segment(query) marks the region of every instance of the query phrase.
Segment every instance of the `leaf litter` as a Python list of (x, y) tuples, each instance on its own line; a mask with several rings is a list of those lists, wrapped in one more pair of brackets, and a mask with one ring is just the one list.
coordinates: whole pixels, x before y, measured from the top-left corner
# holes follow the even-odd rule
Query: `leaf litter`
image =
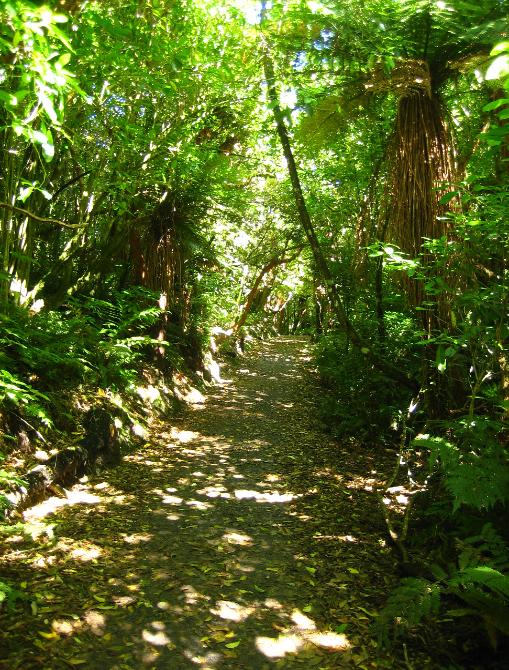
[[(120, 466), (76, 484), (75, 504), (58, 505), (40, 522), (53, 525), (52, 533), (7, 547), (0, 562), (3, 577), (22, 586), (24, 598), (13, 610), (0, 609), (0, 668), (11, 670), (63, 670), (70, 667), (118, 670), (168, 668), (175, 670), (263, 670), (271, 668), (408, 668), (408, 656), (378, 650), (372, 623), (397, 577), (395, 561), (385, 541), (385, 527), (371, 489), (384, 468), (375, 451), (336, 443), (317, 422), (316, 398), (322, 393), (310, 364), (309, 342), (304, 338), (281, 338), (258, 344), (233, 374), (232, 383), (213, 389), (204, 405), (191, 407), (169, 425), (157, 424), (152, 440), (142, 449), (125, 457)], [(419, 668), (437, 667), (418, 650), (413, 659)]]

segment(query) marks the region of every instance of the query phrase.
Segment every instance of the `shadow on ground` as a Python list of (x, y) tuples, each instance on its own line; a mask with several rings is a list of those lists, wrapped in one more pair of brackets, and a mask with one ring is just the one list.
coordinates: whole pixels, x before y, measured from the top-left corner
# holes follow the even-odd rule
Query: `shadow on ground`
[(32, 546), (14, 536), (2, 561), (4, 575), (21, 585), (28, 597), (25, 607), (1, 612), (0, 668), (54, 670), (72, 667), (119, 670), (141, 668), (233, 670), (263, 670), (271, 668), (365, 668), (404, 667), (378, 653), (370, 625), (393, 577), (393, 562), (384, 541), (382, 524), (370, 491), (378, 476), (369, 454), (355, 454), (331, 441), (315, 423), (313, 407), (318, 390), (310, 372), (307, 340), (286, 338), (262, 344), (259, 351), (242, 362), (232, 383), (216, 390), (202, 406), (195, 406), (170, 426), (162, 427), (157, 441), (128, 456), (119, 467), (74, 487), (65, 498), (53, 498), (27, 512), (27, 517), (41, 536)]

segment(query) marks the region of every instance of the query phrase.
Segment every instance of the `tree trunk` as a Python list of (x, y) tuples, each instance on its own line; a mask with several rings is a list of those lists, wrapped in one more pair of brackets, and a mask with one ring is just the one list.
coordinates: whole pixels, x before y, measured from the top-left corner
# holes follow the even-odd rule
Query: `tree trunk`
[(273, 113), (278, 134), (286, 160), (296, 206), (301, 224), (313, 254), (314, 261), (317, 269), (325, 283), (335, 309), (335, 314), (341, 326), (353, 341), (360, 342), (359, 337), (348, 318), (341, 298), (338, 294), (329, 266), (321, 248), (309, 214), (303, 193), (284, 118), (279, 102), (275, 84), (275, 75), (272, 61), (266, 46), (264, 57), (264, 68), (269, 100)]
[(363, 354), (370, 358), (373, 365), (389, 377), (415, 392), (418, 388), (415, 382), (409, 379), (400, 370), (377, 355), (360, 337), (349, 318), (343, 301), (338, 291), (326, 259), (321, 248), (309, 214), (303, 193), (284, 118), (280, 105), (276, 89), (274, 68), (267, 45), (265, 43), (263, 62), (268, 94), (269, 103), (273, 113), (279, 137), (287, 165), (300, 222), (305, 233), (312, 252), (317, 271), (323, 280), (330, 298), (331, 305), (339, 325), (353, 345), (361, 350)]
[[(439, 203), (442, 195), (450, 191), (454, 176), (450, 135), (444, 122), (441, 104), (437, 96), (430, 92), (431, 86), (423, 85), (422, 89), (413, 90), (400, 99), (396, 120), (392, 151), (387, 218), (388, 224), (388, 236), (411, 258), (417, 257), (422, 251), (422, 244), (428, 239), (437, 239), (447, 234), (450, 226), (445, 216), (450, 206)], [(424, 326), (428, 333), (433, 332), (441, 321), (443, 325), (449, 322), (449, 307), (446, 300), (439, 294), (435, 307), (421, 312)], [(405, 290), (410, 305), (420, 307), (425, 297), (424, 282), (409, 278), (404, 280)]]
[(239, 331), (245, 323), (257, 295), (259, 287), (263, 279), (271, 270), (280, 265), (291, 262), (297, 258), (301, 252), (303, 247), (301, 245), (294, 255), (287, 258), (278, 256), (273, 257), (269, 262), (265, 264), (258, 274), (251, 289), (248, 294), (241, 314), (233, 326), (232, 331), (233, 336), (236, 336)]

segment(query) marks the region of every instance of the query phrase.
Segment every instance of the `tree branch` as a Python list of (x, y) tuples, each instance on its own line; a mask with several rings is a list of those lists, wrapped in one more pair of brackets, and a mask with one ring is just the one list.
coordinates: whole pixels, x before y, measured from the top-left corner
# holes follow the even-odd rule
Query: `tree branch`
[(22, 208), (17, 207), (5, 202), (0, 202), (0, 208), (6, 208), (18, 213), (20, 213), (34, 220), (44, 223), (49, 223), (57, 225), (68, 228), (75, 229), (83, 227), (77, 224), (69, 224), (59, 220), (55, 219), (47, 218), (38, 216), (31, 212)]
[(72, 185), (84, 177), (93, 172), (93, 170), (88, 170), (84, 172), (75, 177), (68, 181), (56, 191), (53, 195), (53, 200), (55, 200), (64, 190)]

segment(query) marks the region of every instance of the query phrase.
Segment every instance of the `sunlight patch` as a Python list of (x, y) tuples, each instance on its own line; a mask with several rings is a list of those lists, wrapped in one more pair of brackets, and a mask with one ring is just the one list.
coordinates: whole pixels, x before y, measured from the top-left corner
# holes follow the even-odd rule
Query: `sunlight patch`
[(315, 622), (299, 610), (294, 610), (291, 615), (291, 618), (299, 630), (304, 630), (308, 631), (312, 630), (316, 630), (316, 626)]
[(121, 534), (125, 543), (136, 545), (141, 543), (150, 541), (153, 537), (152, 534), (146, 534), (139, 533), (137, 534), (125, 535)]
[(276, 610), (281, 610), (283, 609), (283, 605), (277, 600), (273, 598), (267, 598), (264, 602), (265, 607)]
[(265, 477), (265, 481), (270, 482), (272, 483), (277, 482), (280, 480), (280, 476), (275, 474), (270, 474)]
[(135, 423), (136, 424), (133, 424), (131, 429), (134, 434), (138, 437), (144, 438), (147, 436), (147, 432), (145, 428), (139, 424)]
[(97, 490), (109, 490), (111, 487), (109, 483), (104, 481), (93, 486), (94, 489)]
[(205, 402), (205, 396), (201, 392), (194, 388), (193, 388), (184, 394), (178, 394), (177, 390), (175, 392), (177, 396), (181, 395), (180, 399), (189, 404), (194, 405), (194, 404), (203, 405)]
[(53, 631), (59, 635), (64, 636), (68, 636), (72, 634), (76, 629), (81, 627), (81, 623), (68, 620), (54, 620), (51, 625)]
[(89, 546), (87, 547), (81, 547), (73, 549), (70, 554), (73, 559), (85, 562), (93, 561), (102, 555), (102, 551), (99, 547), (93, 546)]
[(140, 386), (137, 387), (137, 392), (139, 396), (142, 400), (147, 401), (152, 404), (160, 399), (161, 395), (159, 390), (150, 384), (146, 387)]
[(26, 510), (23, 514), (24, 520), (32, 520), (41, 519), (55, 512), (62, 507), (66, 506), (68, 503), (67, 499), (52, 497), (45, 501)]
[(288, 654), (297, 653), (302, 647), (304, 643), (301, 637), (294, 634), (282, 634), (277, 638), (261, 637), (257, 637), (255, 643), (258, 650), (268, 658), (281, 658)]
[(106, 623), (105, 616), (94, 610), (90, 610), (84, 614), (84, 620), (87, 625), (90, 629), (95, 635), (100, 636), (104, 635), (104, 630)]
[(196, 492), (200, 495), (204, 495), (210, 498), (215, 498), (219, 497), (226, 498), (230, 498), (230, 495), (223, 486), (211, 486), (199, 490)]
[(34, 520), (33, 521), (29, 521), (25, 524), (24, 533), (29, 535), (34, 540), (44, 536), (53, 540), (55, 524), (50, 524)]
[(199, 438), (199, 434), (195, 432), (186, 430), (180, 430), (172, 428), (170, 433), (171, 439), (178, 441), (180, 443), (185, 444), (190, 442)]
[(193, 652), (186, 650), (183, 655), (190, 661), (201, 668), (203, 670), (215, 670), (215, 669), (222, 658), (222, 656), (216, 652), (209, 652), (205, 655), (193, 655)]
[(345, 635), (332, 632), (326, 632), (322, 633), (318, 632), (306, 636), (307, 640), (316, 645), (333, 651), (346, 650), (351, 646)]
[(165, 632), (160, 630), (154, 633), (146, 629), (142, 630), (142, 637), (144, 641), (155, 646), (165, 646), (172, 643), (170, 639)]
[(365, 478), (359, 476), (347, 483), (346, 486), (349, 489), (371, 491), (375, 488), (373, 487), (379, 482), (373, 478)]
[(94, 504), (104, 501), (101, 497), (88, 492), (77, 488), (74, 488), (66, 492), (67, 502), (70, 505), (83, 503), (88, 504)]
[(37, 568), (46, 568), (55, 565), (56, 561), (56, 556), (47, 556), (49, 557), (40, 556), (32, 562), (32, 565)]
[(186, 602), (189, 605), (194, 605), (201, 600), (210, 600), (210, 598), (198, 592), (193, 586), (189, 585), (184, 585), (181, 589), (185, 596)]
[(234, 491), (235, 498), (240, 500), (245, 499), (254, 499), (258, 502), (281, 503), (289, 502), (297, 498), (299, 496), (288, 493), (283, 494), (276, 492), (271, 493), (239, 489)]
[(197, 500), (191, 500), (186, 502), (187, 505), (195, 509), (202, 511), (209, 509), (213, 506), (209, 503)]
[(113, 596), (112, 601), (119, 607), (126, 607), (135, 603), (136, 601), (135, 597), (129, 596)]
[(243, 621), (251, 615), (255, 611), (255, 607), (246, 607), (232, 601), (217, 601), (215, 609), (211, 610), (211, 613), (221, 618), (221, 619), (239, 622)]
[(162, 502), (165, 504), (180, 504), (183, 502), (183, 498), (181, 498), (177, 496), (167, 495), (162, 498)]
[(224, 539), (230, 544), (238, 545), (243, 546), (248, 546), (252, 545), (253, 541), (251, 537), (247, 535), (235, 532), (228, 532), (223, 535), (223, 539)]

